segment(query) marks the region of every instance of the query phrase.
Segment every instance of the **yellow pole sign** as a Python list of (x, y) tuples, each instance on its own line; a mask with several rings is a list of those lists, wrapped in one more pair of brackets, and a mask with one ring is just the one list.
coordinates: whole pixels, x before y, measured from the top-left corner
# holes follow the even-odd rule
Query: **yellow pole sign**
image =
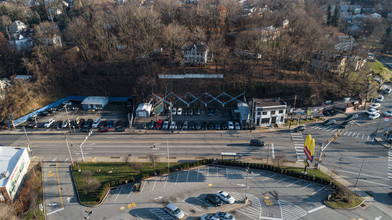
[(315, 149), (315, 141), (310, 134), (309, 134), (306, 139), (304, 146), (304, 152), (310, 162), (312, 162)]

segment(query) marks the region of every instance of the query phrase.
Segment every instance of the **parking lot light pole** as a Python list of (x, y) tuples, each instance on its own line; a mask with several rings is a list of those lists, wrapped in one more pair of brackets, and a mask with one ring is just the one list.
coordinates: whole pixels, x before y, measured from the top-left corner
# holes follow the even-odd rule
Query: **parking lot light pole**
[(247, 197), (246, 191), (247, 193), (248, 183), (248, 178), (249, 172), (249, 168), (248, 166), (245, 170), (247, 174), (246, 178), (246, 182), (245, 195), (245, 201)]
[(68, 116), (67, 105), (70, 103), (66, 103), (64, 106), (67, 118), (68, 123), (68, 127), (71, 132), (72, 132), (70, 124), (69, 115)]

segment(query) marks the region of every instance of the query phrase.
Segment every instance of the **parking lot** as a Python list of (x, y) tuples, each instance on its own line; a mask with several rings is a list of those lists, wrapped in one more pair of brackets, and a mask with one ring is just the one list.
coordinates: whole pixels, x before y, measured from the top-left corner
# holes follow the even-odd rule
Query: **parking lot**
[(222, 189), (227, 192), (238, 201), (243, 201), (246, 195), (250, 201), (250, 205), (229, 212), (237, 219), (329, 219), (329, 217), (321, 218), (318, 213), (327, 211), (322, 202), (332, 191), (329, 187), (319, 184), (271, 172), (251, 169), (248, 173), (243, 168), (216, 166), (204, 166), (198, 168), (176, 172), (166, 175), (148, 179), (142, 182), (140, 192), (132, 192), (132, 184), (119, 186), (112, 190), (101, 207), (94, 208), (94, 215), (104, 219), (174, 219), (164, 212), (163, 205), (169, 202), (173, 203), (185, 213), (185, 219), (200, 219), (201, 214), (210, 213), (212, 214), (223, 209), (226, 205), (217, 208), (205, 200), (205, 196), (210, 193), (215, 194)]
[[(232, 108), (226, 107), (228, 108), (173, 108), (173, 111), (166, 110), (162, 112), (157, 116), (155, 116), (144, 118), (140, 117), (136, 118), (134, 124), (136, 129), (161, 130), (230, 130), (234, 130), (247, 129), (240, 125), (237, 120), (234, 116)], [(229, 122), (233, 122), (233, 126), (230, 126)], [(167, 127), (164, 125), (167, 120)], [(173, 124), (169, 123), (173, 120)], [(236, 122), (238, 123), (236, 127)]]
[[(102, 110), (83, 110), (81, 106), (80, 102), (73, 102), (66, 106), (67, 110), (65, 109), (64, 105), (60, 105), (54, 108), (51, 108), (40, 113), (37, 118), (32, 118), (23, 125), (28, 129), (51, 130), (63, 130), (65, 131), (70, 129), (74, 132), (78, 132), (84, 125), (84, 123), (91, 119), (90, 122), (99, 119), (103, 122), (111, 123), (114, 129), (116, 122), (121, 121), (121, 127), (128, 127), (128, 114), (130, 110), (123, 104), (115, 103), (110, 103)], [(47, 123), (50, 119), (54, 119), (52, 123), (48, 124)], [(89, 125), (87, 131), (93, 126)], [(70, 121), (70, 125), (66, 122), (69, 120)], [(110, 130), (104, 130), (109, 132)]]

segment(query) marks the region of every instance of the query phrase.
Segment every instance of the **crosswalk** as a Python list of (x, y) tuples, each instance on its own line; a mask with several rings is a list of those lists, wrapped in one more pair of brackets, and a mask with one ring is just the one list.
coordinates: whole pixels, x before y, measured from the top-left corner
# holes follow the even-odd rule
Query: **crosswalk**
[(391, 149), (389, 149), (388, 154), (388, 178), (391, 179), (392, 179), (392, 153)]
[[(258, 220), (261, 218), (262, 211), (261, 204), (260, 200), (255, 196), (250, 194), (247, 194), (247, 196), (250, 202), (250, 205), (236, 210), (236, 212), (239, 212), (245, 215), (251, 219)], [(242, 194), (237, 192), (230, 192), (229, 194), (234, 197), (237, 201), (239, 200), (243, 200), (243, 192)]]
[[(364, 141), (374, 142), (374, 138), (371, 137), (370, 134), (364, 134), (360, 132), (347, 130), (342, 130), (344, 131), (340, 134), (343, 136), (355, 138), (360, 139)], [(340, 129), (335, 126), (325, 126), (318, 124), (315, 125), (309, 127), (313, 128), (312, 129), (324, 131), (329, 133), (333, 134), (339, 131)]]
[(293, 220), (298, 219), (308, 214), (307, 213), (307, 212), (301, 208), (294, 204), (284, 200), (278, 200), (278, 202), (281, 208), (282, 218), (282, 219), (287, 220)]
[(304, 141), (302, 133), (298, 133), (292, 132), (291, 134), (291, 138), (294, 144), (295, 151), (297, 156), (297, 161), (302, 161), (306, 159), (305, 153), (303, 152), (304, 146)]

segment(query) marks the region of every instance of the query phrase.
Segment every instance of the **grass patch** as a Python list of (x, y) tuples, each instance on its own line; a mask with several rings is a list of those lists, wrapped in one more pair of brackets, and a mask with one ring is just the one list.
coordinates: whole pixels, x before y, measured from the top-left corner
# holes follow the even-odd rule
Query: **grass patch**
[(325, 203), (329, 206), (335, 208), (343, 208), (347, 209), (348, 208), (352, 208), (358, 206), (363, 200), (364, 199), (356, 195), (352, 195), (350, 196), (338, 196), (334, 199), (330, 201), (327, 201), (326, 199)]
[(375, 62), (366, 62), (366, 65), (377, 74), (379, 74), (383, 80), (389, 82), (391, 78), (391, 71), (380, 62), (377, 60), (373, 61)]
[(39, 208), (39, 204), (43, 204), (43, 192), (42, 181), (42, 176), (41, 169), (39, 169), (39, 171), (37, 173), (38, 176), (41, 184), (38, 192), (38, 196), (36, 200), (36, 205), (28, 211), (26, 213), (23, 219), (29, 219), (44, 220), (45, 218), (42, 211)]
[[(317, 169), (307, 169), (307, 171), (306, 171), (308, 175), (313, 176), (320, 178), (326, 179), (330, 181), (334, 180), (328, 175), (321, 171)], [(304, 169), (303, 168), (287, 167), (282, 167), (285, 169), (289, 171), (300, 172), (298, 173), (303, 172)]]
[[(324, 121), (324, 118), (320, 117), (319, 118), (305, 119), (299, 121), (299, 124), (304, 124), (311, 123), (319, 121)], [(292, 122), (291, 121), (291, 126), (299, 125), (298, 124), (298, 120), (294, 120), (294, 118)], [(288, 121), (290, 120), (286, 121), (285, 126), (289, 126), (290, 125), (290, 121)]]
[[(80, 199), (83, 204), (92, 206), (97, 204), (101, 201), (102, 197), (109, 186), (113, 186), (123, 184), (127, 179), (128, 183), (139, 179), (146, 174), (150, 175), (154, 175), (154, 168), (152, 163), (126, 163), (122, 162), (112, 163), (99, 162), (101, 163), (88, 162), (79, 163), (79, 167), (75, 165), (72, 169), (73, 174)], [(156, 163), (155, 170), (163, 170), (167, 167), (167, 163)], [(179, 163), (170, 163), (171, 167), (176, 165)], [(80, 168), (81, 172), (78, 172)]]

